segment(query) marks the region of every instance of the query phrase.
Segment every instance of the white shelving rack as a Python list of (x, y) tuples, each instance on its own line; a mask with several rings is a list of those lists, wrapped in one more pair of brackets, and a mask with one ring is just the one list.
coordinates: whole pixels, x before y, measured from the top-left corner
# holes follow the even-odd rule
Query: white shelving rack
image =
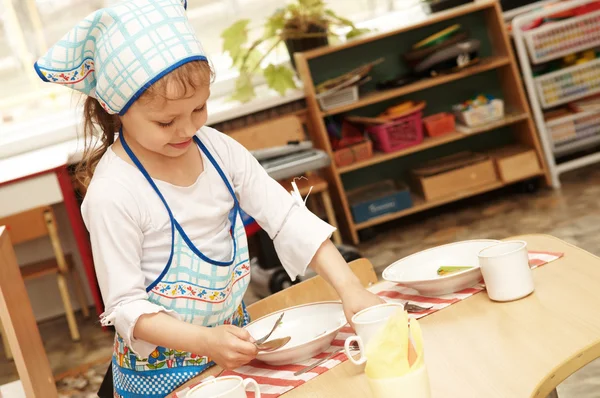
[(569, 55), (600, 47), (600, 11), (595, 11), (579, 16), (544, 24), (537, 28), (525, 31), (521, 29), (535, 20), (595, 2), (595, 0), (572, 0), (562, 2), (546, 8), (520, 15), (513, 19), (513, 32), (515, 44), (532, 110), (555, 188), (560, 188), (560, 174), (595, 163), (600, 162), (600, 151), (558, 163), (557, 158), (600, 144), (600, 96), (598, 109), (576, 113), (548, 121), (544, 117), (544, 112), (580, 99), (587, 98), (600, 93), (600, 58), (538, 76), (533, 75), (532, 66), (559, 59)]

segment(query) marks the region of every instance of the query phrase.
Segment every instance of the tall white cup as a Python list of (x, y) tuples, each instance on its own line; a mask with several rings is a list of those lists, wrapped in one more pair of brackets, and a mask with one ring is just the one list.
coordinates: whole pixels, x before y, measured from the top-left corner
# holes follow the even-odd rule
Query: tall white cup
[(186, 394), (186, 398), (247, 398), (246, 389), (250, 384), (254, 387), (255, 397), (260, 398), (261, 396), (259, 386), (255, 380), (251, 379), (243, 379), (237, 376), (223, 376), (225, 377), (210, 378), (193, 388)]
[(484, 249), (479, 252), (479, 263), (486, 287), (488, 295), (491, 300), (502, 302), (516, 300), (524, 297), (532, 293), (534, 289), (534, 285), (532, 273), (529, 264), (527, 247), (527, 243), (523, 241), (509, 241), (499, 243)]
[[(366, 347), (372, 338), (386, 323), (390, 316), (400, 309), (404, 310), (404, 305), (400, 303), (386, 303), (367, 308), (355, 314), (352, 319), (357, 335), (348, 337), (345, 342), (344, 348), (347, 356), (355, 365), (360, 365), (366, 362)], [(354, 341), (358, 344), (360, 351), (360, 355), (358, 359), (353, 358), (350, 346)]]

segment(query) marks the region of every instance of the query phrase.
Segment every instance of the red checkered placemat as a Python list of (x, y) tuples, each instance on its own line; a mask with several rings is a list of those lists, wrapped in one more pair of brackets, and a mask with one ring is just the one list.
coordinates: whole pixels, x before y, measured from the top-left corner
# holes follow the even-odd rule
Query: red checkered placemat
[[(233, 371), (224, 372), (223, 375), (235, 375), (245, 378), (253, 378), (260, 386), (262, 398), (275, 398), (301, 385), (347, 360), (346, 355), (342, 352), (310, 371), (298, 376), (293, 376), (295, 372), (311, 364), (316, 360), (323, 358), (342, 347), (346, 338), (354, 334), (352, 329), (347, 326), (341, 330), (332, 343), (331, 347), (326, 351), (310, 359), (297, 364), (281, 366), (271, 366), (256, 360)], [(449, 295), (434, 297), (417, 295), (413, 289), (403, 287), (391, 282), (384, 282), (378, 284), (370, 290), (391, 302), (398, 302), (403, 303), (407, 301), (432, 308), (424, 312), (416, 314), (409, 314), (410, 318), (418, 319), (440, 310), (469, 297), (484, 290), (485, 286), (481, 284)], [(529, 252), (530, 267), (533, 269), (562, 257), (564, 253), (538, 252)], [(177, 397), (184, 398), (188, 388), (177, 393)], [(254, 398), (254, 392), (248, 391), (248, 397)]]

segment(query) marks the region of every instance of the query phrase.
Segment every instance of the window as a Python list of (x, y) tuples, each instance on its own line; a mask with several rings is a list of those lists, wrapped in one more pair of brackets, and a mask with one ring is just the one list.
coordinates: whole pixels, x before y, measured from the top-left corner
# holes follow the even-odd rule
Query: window
[[(81, 99), (69, 89), (55, 85), (44, 83), (38, 78), (32, 67), (33, 62), (50, 46), (57, 41), (76, 23), (97, 9), (114, 4), (118, 0), (14, 0), (0, 3), (0, 157), (7, 156), (7, 151), (3, 151), (1, 147), (58, 129), (64, 130), (54, 134), (57, 142), (73, 137), (77, 121), (75, 108)], [(251, 19), (251, 34), (257, 37), (262, 31), (262, 22), (279, 7), (285, 4), (285, 0), (188, 0), (188, 17), (216, 70), (216, 80), (212, 95), (224, 95), (233, 88), (232, 83), (237, 74), (231, 67), (231, 60), (221, 52), (221, 32), (234, 21), (241, 18)], [(329, 0), (328, 5), (338, 13), (360, 24), (368, 25), (374, 18), (403, 10), (400, 15), (407, 20), (409, 15), (405, 11), (415, 6), (419, 0)], [(283, 49), (274, 54), (274, 61), (283, 62), (288, 60), (288, 53)], [(71, 133), (65, 133), (65, 119), (72, 116)], [(398, 24), (402, 18), (389, 18), (389, 23)], [(44, 130), (35, 128), (34, 120), (38, 120), (38, 126), (45, 126)], [(43, 139), (38, 141), (46, 143), (53, 140)], [(28, 123), (27, 127), (20, 128), (21, 123)], [(13, 4), (8, 9), (4, 4)]]

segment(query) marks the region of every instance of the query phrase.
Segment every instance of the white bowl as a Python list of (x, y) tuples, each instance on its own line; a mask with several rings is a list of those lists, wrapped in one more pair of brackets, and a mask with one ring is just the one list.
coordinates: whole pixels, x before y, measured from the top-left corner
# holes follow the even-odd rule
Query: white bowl
[(255, 339), (260, 338), (268, 333), (281, 313), (285, 314), (280, 324), (268, 340), (282, 337), (291, 336), (290, 342), (280, 349), (270, 352), (262, 352), (258, 354), (257, 359), (268, 364), (277, 366), (298, 363), (310, 358), (326, 350), (329, 346), (341, 328), (347, 323), (341, 302), (319, 302), (293, 307), (273, 313), (259, 319), (249, 324), (245, 327)]
[[(469, 240), (440, 246), (417, 253), (395, 262), (386, 268), (382, 275), (384, 279), (416, 290), (422, 295), (438, 296), (453, 293), (472, 286), (481, 281), (482, 277), (477, 254), (482, 250), (500, 242), (496, 240)], [(441, 276), (436, 273), (441, 266), (466, 266), (474, 268)]]

